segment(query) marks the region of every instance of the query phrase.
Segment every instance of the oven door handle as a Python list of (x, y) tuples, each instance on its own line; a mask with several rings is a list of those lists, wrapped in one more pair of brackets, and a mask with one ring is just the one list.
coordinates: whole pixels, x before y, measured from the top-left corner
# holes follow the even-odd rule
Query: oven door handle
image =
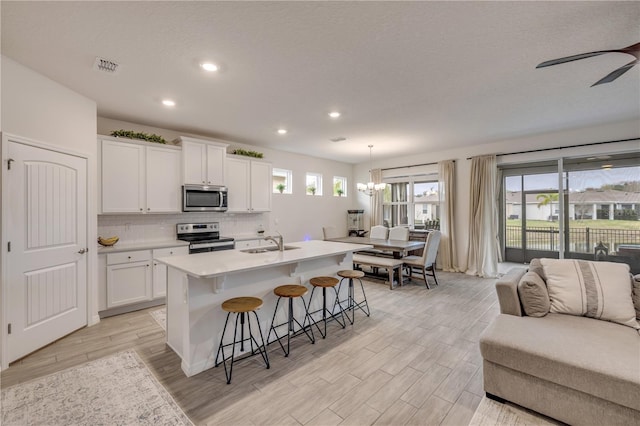
[(234, 246), (234, 242), (214, 242), (212, 243), (193, 243), (190, 245), (190, 249), (200, 249), (204, 248), (221, 247), (229, 247), (233, 248)]

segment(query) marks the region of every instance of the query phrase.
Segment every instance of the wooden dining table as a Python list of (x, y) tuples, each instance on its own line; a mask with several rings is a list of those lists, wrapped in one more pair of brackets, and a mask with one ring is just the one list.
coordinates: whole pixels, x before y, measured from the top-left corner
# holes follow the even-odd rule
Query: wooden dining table
[(366, 237), (348, 236), (350, 237), (331, 238), (326, 241), (340, 242), (354, 244), (372, 245), (375, 249), (393, 252), (393, 257), (398, 259), (403, 257), (405, 252), (419, 249), (424, 247), (425, 243), (424, 241), (409, 241), (401, 240), (379, 239), (375, 239)]

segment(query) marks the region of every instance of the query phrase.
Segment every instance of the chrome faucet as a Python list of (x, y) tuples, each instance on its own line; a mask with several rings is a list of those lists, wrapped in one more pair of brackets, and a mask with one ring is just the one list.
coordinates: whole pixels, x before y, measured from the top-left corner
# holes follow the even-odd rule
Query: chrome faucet
[(284, 251), (284, 244), (282, 235), (279, 232), (275, 231), (279, 234), (278, 235), (277, 237), (271, 236), (267, 236), (263, 239), (266, 241), (271, 241), (275, 243), (278, 248), (279, 251)]

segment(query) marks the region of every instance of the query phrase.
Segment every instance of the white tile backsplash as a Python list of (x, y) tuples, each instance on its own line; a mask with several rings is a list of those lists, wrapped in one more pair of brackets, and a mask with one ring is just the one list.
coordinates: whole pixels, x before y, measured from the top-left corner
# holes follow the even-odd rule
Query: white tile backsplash
[(175, 239), (176, 235), (176, 223), (220, 222), (220, 236), (227, 236), (257, 234), (260, 225), (269, 233), (270, 213), (244, 214), (222, 213), (187, 213), (182, 214), (166, 215), (161, 214), (119, 215), (98, 215), (98, 235), (104, 237), (118, 236), (121, 241), (134, 243)]

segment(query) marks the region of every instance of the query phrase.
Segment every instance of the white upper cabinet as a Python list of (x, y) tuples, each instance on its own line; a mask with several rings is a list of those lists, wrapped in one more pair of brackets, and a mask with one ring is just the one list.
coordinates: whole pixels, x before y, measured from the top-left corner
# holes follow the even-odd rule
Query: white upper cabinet
[(181, 211), (181, 180), (180, 165), (181, 153), (178, 147), (166, 147), (144, 142), (122, 142), (102, 137), (100, 141), (100, 163), (101, 213), (177, 213)]
[(225, 185), (225, 173), (226, 151), (228, 144), (185, 137), (179, 137), (182, 146), (183, 172), (183, 184)]
[(228, 189), (228, 212), (263, 212), (271, 210), (271, 204), (272, 164), (265, 162), (252, 160), (241, 158), (234, 156), (229, 156), (227, 159), (226, 180)]
[(148, 213), (172, 213), (181, 211), (181, 154), (180, 150), (161, 148), (163, 147), (146, 147), (146, 208)]

